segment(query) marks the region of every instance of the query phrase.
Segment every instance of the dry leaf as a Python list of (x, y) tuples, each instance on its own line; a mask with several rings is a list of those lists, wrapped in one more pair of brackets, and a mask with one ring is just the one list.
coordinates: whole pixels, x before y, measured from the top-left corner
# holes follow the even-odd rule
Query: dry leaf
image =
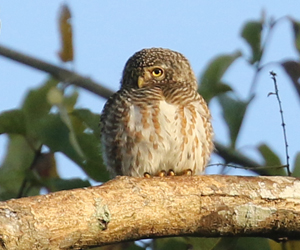
[(60, 59), (64, 62), (73, 61), (73, 40), (72, 31), (71, 18), (71, 14), (70, 10), (67, 5), (64, 4), (61, 8), (59, 20), (59, 24), (61, 40), (61, 49), (59, 53), (58, 52)]

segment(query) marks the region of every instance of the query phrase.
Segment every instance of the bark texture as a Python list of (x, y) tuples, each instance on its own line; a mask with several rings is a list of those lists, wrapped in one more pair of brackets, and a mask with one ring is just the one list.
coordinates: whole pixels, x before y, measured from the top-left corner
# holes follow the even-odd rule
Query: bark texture
[(119, 177), (101, 186), (54, 193), (38, 196), (0, 202), (0, 249), (80, 249), (88, 246), (103, 245), (124, 241), (163, 236), (170, 236), (183, 235), (213, 237), (224, 236), (254, 236), (269, 237), (275, 239), (300, 239), (300, 180), (290, 177), (249, 177), (227, 176), (178, 176), (173, 177), (138, 178), (130, 177)]

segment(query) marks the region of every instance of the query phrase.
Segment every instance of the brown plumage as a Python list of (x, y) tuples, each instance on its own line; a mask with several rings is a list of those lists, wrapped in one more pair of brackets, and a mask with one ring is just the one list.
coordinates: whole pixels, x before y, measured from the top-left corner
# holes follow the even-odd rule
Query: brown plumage
[(120, 90), (113, 95), (107, 102), (101, 116), (102, 134), (101, 138), (104, 162), (113, 176), (118, 175), (143, 176), (145, 172), (155, 175), (162, 170), (167, 171), (171, 169), (177, 174), (182, 174), (186, 169), (191, 169), (194, 174), (200, 174), (204, 169), (209, 159), (213, 146), (212, 139), (213, 133), (210, 121), (210, 113), (204, 99), (198, 94), (196, 78), (187, 59), (182, 54), (167, 49), (153, 48), (151, 49), (144, 49), (136, 53), (127, 61), (123, 73)]

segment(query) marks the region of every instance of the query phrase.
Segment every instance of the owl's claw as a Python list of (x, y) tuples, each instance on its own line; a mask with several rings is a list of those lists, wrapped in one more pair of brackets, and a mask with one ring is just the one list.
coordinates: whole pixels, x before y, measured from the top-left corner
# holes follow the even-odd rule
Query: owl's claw
[(161, 170), (158, 174), (159, 177), (163, 177), (167, 175), (166, 171), (165, 170)]
[(175, 176), (175, 172), (171, 169), (170, 169), (167, 174), (169, 176)]
[(193, 175), (193, 171), (191, 169), (188, 169), (184, 170), (182, 175), (188, 176), (192, 176)]
[(145, 178), (151, 178), (152, 176), (147, 172), (145, 172), (144, 175)]

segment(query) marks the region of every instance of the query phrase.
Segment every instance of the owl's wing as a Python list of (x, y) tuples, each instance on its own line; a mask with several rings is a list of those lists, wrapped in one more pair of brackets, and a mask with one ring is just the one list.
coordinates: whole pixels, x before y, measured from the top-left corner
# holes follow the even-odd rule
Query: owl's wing
[(102, 154), (104, 162), (108, 169), (112, 174), (114, 176), (121, 173), (121, 161), (122, 161), (120, 152), (119, 152), (123, 142), (121, 141), (119, 136), (122, 132), (124, 128), (124, 119), (125, 115), (129, 108), (127, 97), (128, 93), (126, 91), (120, 90), (109, 98), (103, 109), (100, 120), (101, 132), (101, 138)]

